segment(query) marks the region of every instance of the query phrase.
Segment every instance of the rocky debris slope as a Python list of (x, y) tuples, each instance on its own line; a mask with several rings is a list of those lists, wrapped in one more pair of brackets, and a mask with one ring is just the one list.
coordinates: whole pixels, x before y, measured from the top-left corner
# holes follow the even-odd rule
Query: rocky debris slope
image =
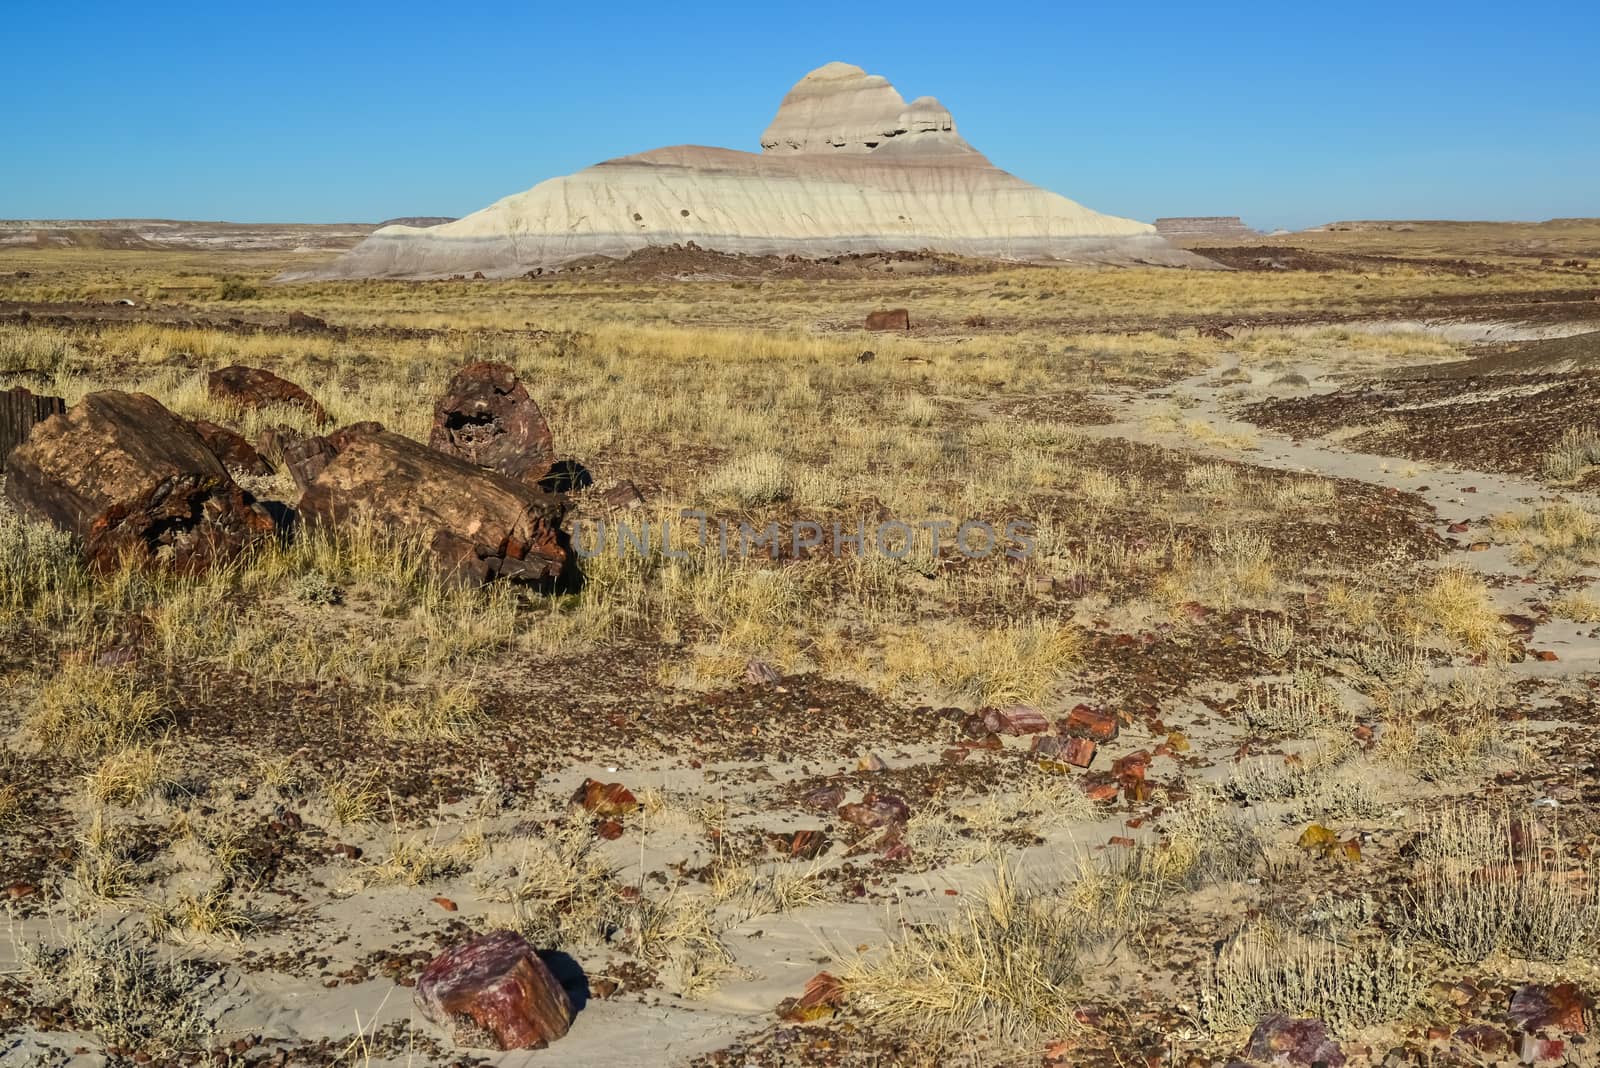
[(513, 277), (591, 256), (622, 257), (642, 248), (687, 244), (737, 254), (822, 256), (890, 250), (922, 250), (1021, 261), (1074, 261), (1206, 266), (1206, 261), (1169, 245), (1150, 225), (1095, 212), (998, 169), (959, 135), (951, 113), (930, 96), (907, 103), (887, 80), (847, 64), (833, 62), (808, 74), (789, 92), (763, 137), (761, 154), (698, 146), (675, 146), (611, 160), (566, 177), (551, 179), (457, 221), (427, 228), (386, 226), (330, 266), (288, 277), (436, 277), (482, 273), (488, 277)]

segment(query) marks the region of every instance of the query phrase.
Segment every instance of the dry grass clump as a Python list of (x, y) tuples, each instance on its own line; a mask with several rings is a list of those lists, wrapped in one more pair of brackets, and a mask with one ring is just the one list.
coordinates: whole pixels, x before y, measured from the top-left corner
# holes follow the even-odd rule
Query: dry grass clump
[(0, 503), (0, 635), (10, 634), (25, 616), (32, 615), (42, 620), (59, 620), (70, 616), (88, 585), (88, 579), (71, 537), (47, 525), (23, 520)]
[(533, 944), (544, 946), (586, 945), (604, 941), (619, 925), (621, 902), (614, 879), (616, 866), (605, 857), (588, 821), (579, 819), (547, 822), (538, 833), (495, 848), (497, 854), (505, 854), (511, 863), (489, 896), (513, 905), (517, 926)]
[(439, 841), (437, 829), (425, 837), (421, 834), (403, 835), (395, 828), (386, 854), (382, 861), (363, 868), (359, 881), (365, 885), (385, 885), (396, 884), (416, 886), (438, 879), (462, 874), (487, 853), (487, 844), (482, 828), (473, 828), (445, 842)]
[(1034, 619), (983, 629), (956, 626), (909, 633), (886, 641), (884, 652), (885, 687), (892, 689), (905, 683), (935, 686), (952, 698), (980, 704), (1038, 702), (1080, 656), (1081, 632), (1053, 619)]
[(1217, 1033), (1252, 1027), (1263, 1015), (1275, 1012), (1298, 1018), (1319, 1018), (1340, 1031), (1401, 1018), (1417, 1001), (1425, 981), (1421, 968), (1403, 944), (1359, 942), (1348, 946), (1327, 938), (1304, 936), (1253, 923), (1236, 932), (1218, 951), (1209, 968), (1200, 972), (1197, 994), (1197, 1016), (1203, 1025)]
[(759, 507), (787, 500), (792, 495), (793, 485), (783, 458), (775, 453), (763, 451), (737, 457), (721, 466), (708, 477), (703, 490), (712, 499), (729, 499), (744, 507)]
[(133, 860), (134, 843), (127, 828), (107, 822), (104, 809), (97, 809), (77, 840), (77, 857), (73, 874), (78, 887), (93, 899), (110, 901), (125, 897), (132, 892), (138, 881), (138, 869)]
[(378, 788), (379, 777), (376, 773), (359, 771), (351, 768), (328, 778), (322, 783), (322, 799), (330, 815), (338, 826), (342, 827), (371, 822), (376, 816), (382, 795)]
[(1006, 1045), (1024, 1045), (1071, 1027), (1074, 998), (1083, 977), (1082, 953), (1105, 937), (1096, 915), (1082, 911), (1062, 892), (1024, 888), (1003, 864), (977, 904), (964, 904), (952, 920), (913, 926), (880, 957), (853, 960), (843, 978), (852, 1003), (871, 1022), (934, 1037), (967, 1036)]
[(1568, 428), (1557, 443), (1541, 457), (1540, 472), (1545, 479), (1552, 482), (1570, 482), (1600, 463), (1600, 434), (1591, 428)]
[(1292, 621), (1268, 616), (1253, 616), (1246, 619), (1245, 630), (1245, 640), (1250, 647), (1274, 660), (1283, 660), (1295, 646), (1296, 629)]
[(107, 755), (83, 778), (86, 794), (96, 803), (132, 806), (157, 793), (170, 789), (175, 785), (174, 772), (164, 744), (137, 743)]
[(1508, 645), (1500, 615), (1484, 580), (1475, 573), (1459, 568), (1449, 568), (1440, 572), (1429, 585), (1403, 602), (1404, 624), (1410, 634), (1423, 641), (1437, 635), (1459, 648), (1497, 658), (1506, 655)]
[(6, 830), (18, 821), (22, 813), (22, 795), (20, 787), (10, 782), (0, 782), (0, 831)]
[(1600, 600), (1586, 591), (1579, 591), (1553, 601), (1551, 605), (1552, 612), (1557, 616), (1574, 622), (1583, 624), (1600, 622)]
[(1491, 710), (1477, 707), (1456, 707), (1427, 720), (1403, 712), (1385, 723), (1377, 752), (1387, 761), (1412, 772), (1424, 780), (1444, 783), (1470, 781), (1482, 775), (1497, 762), (1512, 762), (1520, 758), (1522, 752), (1506, 743), (1504, 726)]
[(1568, 859), (1560, 836), (1543, 833), (1531, 819), (1515, 816), (1505, 809), (1458, 805), (1428, 813), (1420, 830), (1412, 880), (1397, 916), (1407, 935), (1436, 944), (1464, 962), (1477, 962), (1500, 951), (1524, 959), (1558, 962), (1592, 956), (1600, 947), (1600, 870)]
[(134, 678), (127, 672), (78, 663), (66, 663), (43, 686), (25, 720), (26, 729), (42, 747), (79, 756), (88, 756), (126, 749), (147, 737), (155, 728), (168, 721), (170, 715), (157, 694), (139, 688)]
[(256, 914), (238, 905), (230, 892), (227, 881), (212, 884), (199, 892), (181, 891), (170, 904), (160, 905), (152, 903), (146, 910), (146, 921), (153, 936), (157, 938), (178, 940), (191, 935), (206, 937), (220, 936), (236, 940), (258, 929), (261, 923)]
[(439, 686), (405, 700), (389, 701), (374, 709), (374, 718), (379, 732), (387, 737), (409, 741), (458, 741), (472, 736), (487, 721), (472, 685), (463, 683), (449, 686)]

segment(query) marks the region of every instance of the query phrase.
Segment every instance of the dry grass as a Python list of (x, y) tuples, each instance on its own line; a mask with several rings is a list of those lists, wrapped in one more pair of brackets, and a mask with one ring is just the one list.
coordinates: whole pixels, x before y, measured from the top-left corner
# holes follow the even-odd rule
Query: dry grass
[(126, 672), (69, 662), (42, 686), (25, 722), (28, 731), (41, 747), (82, 756), (111, 753), (134, 746), (170, 719), (158, 694), (141, 689), (133, 677)]

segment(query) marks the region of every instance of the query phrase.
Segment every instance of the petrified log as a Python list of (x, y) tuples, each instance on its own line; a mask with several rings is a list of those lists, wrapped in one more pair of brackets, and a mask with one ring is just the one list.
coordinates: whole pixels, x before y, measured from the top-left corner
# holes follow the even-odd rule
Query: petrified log
[(441, 574), (467, 585), (479, 585), (498, 576), (548, 580), (559, 577), (568, 560), (559, 529), (563, 508), (561, 498), (387, 431), (354, 436), (310, 483), (298, 506), (304, 522), (337, 528), (369, 517), (383, 528), (418, 538), (430, 551)]
[(34, 394), (24, 387), (16, 387), (0, 393), (0, 471), (5, 470), (7, 458), (12, 450), (27, 441), (34, 425), (66, 410), (64, 402), (61, 398)]
[(162, 565), (193, 573), (234, 555), (253, 541), (271, 535), (276, 527), (270, 515), (234, 482), (221, 462), (193, 427), (146, 394), (106, 391), (89, 394), (67, 413), (49, 418), (10, 457), (5, 494), (23, 514), (46, 521), (81, 538), (88, 563), (97, 570), (114, 569), (125, 557), (140, 566)]
[(273, 439), (280, 449), (283, 461), (302, 494), (333, 458), (343, 451), (348, 443), (358, 437), (384, 431), (383, 424), (373, 421), (363, 421), (339, 429), (326, 436), (291, 436), (293, 432), (281, 433)]
[(296, 407), (308, 412), (320, 427), (329, 421), (328, 415), (319, 403), (300, 386), (264, 369), (238, 365), (234, 365), (210, 372), (208, 376), (208, 390), (212, 399), (250, 409), (272, 406)]
[(447, 1031), (459, 1046), (506, 1050), (542, 1048), (568, 1033), (575, 1010), (564, 988), (523, 937), (510, 930), (496, 930), (454, 946), (430, 963), (418, 977), (413, 999), (424, 1017)]
[(865, 328), (870, 331), (910, 330), (908, 309), (876, 310), (868, 314)]
[(555, 460), (550, 430), (540, 410), (518, 379), (515, 370), (504, 363), (480, 362), (464, 366), (451, 380), (443, 397), (438, 402), (429, 444), (432, 448), (524, 482), (535, 483), (545, 475)]
[(195, 430), (206, 444), (231, 472), (253, 475), (270, 475), (274, 469), (242, 435), (207, 420), (198, 419), (191, 422)]

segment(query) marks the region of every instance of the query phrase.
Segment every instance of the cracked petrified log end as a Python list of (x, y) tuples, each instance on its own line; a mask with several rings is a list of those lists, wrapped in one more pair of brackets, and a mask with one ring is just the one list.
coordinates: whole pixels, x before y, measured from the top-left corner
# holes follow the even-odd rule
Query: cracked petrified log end
[(497, 930), (456, 945), (435, 959), (417, 978), (414, 997), (418, 1009), (430, 1022), (450, 1032), (457, 1045), (472, 1048), (539, 1049), (567, 1034), (575, 1011), (563, 987), (522, 936), (508, 930)]
[(192, 426), (146, 394), (103, 391), (87, 395), (67, 413), (54, 416), (37, 426), (28, 443), (14, 450), (9, 459), (6, 494), (21, 513), (73, 534), (82, 541), (87, 561), (96, 571), (115, 569), (125, 558), (136, 566), (166, 566), (192, 574), (231, 557), (276, 529), (271, 516), (234, 482), (222, 463)]
[(62, 398), (35, 394), (21, 386), (0, 392), (0, 471), (5, 471), (7, 458), (14, 449), (27, 441), (34, 426), (55, 415), (62, 414), (67, 410)]
[(555, 460), (552, 437), (542, 413), (508, 364), (480, 361), (463, 367), (452, 379), (437, 404), (429, 444), (433, 449), (524, 482), (536, 483), (547, 474)]
[(302, 520), (311, 526), (338, 530), (368, 521), (394, 534), (416, 540), (429, 553), (443, 578), (473, 587), (499, 577), (539, 580), (559, 578), (569, 558), (561, 542), (562, 499), (393, 433), (382, 431), (353, 436), (309, 484), (298, 505)]
[(240, 365), (233, 365), (210, 372), (208, 376), (208, 393), (213, 400), (247, 409), (275, 406), (298, 408), (310, 414), (319, 427), (327, 424), (329, 417), (320, 404), (302, 387), (267, 370)]

